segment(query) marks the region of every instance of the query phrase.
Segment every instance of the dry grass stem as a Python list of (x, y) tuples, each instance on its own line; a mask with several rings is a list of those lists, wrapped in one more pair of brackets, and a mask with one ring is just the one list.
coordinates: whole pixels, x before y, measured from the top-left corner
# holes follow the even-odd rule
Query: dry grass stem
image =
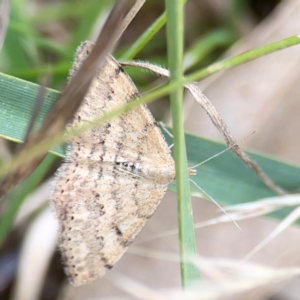
[[(206, 112), (214, 125), (223, 136), (228, 146), (251, 168), (264, 183), (268, 187), (280, 195), (284, 195), (287, 193), (274, 183), (264, 172), (239, 146), (235, 138), (231, 134), (227, 126), (220, 115), (216, 109), (210, 101), (202, 92), (198, 86), (194, 83), (184, 85), (192, 94), (196, 100)], [(169, 78), (169, 71), (161, 67), (144, 62), (122, 62), (121, 64), (124, 66), (140, 67), (154, 72), (162, 76)]]

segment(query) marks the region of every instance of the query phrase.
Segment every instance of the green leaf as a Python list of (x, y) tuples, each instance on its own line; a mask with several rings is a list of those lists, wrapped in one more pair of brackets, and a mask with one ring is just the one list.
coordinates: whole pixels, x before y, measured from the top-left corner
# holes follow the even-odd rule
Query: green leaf
[[(1, 110), (0, 119), (0, 137), (17, 142), (21, 142), (23, 139), (30, 119), (32, 115), (35, 104), (35, 100), (38, 93), (39, 86), (33, 83), (7, 75), (0, 73), (0, 106)], [(36, 121), (35, 128), (39, 126), (57, 97), (59, 92), (49, 89), (47, 89), (44, 102), (39, 116)], [(63, 152), (62, 148), (55, 148), (54, 153), (58, 155), (63, 155)]]
[[(226, 205), (230, 205), (254, 201), (259, 199), (276, 195), (273, 191), (266, 187), (257, 175), (235, 154), (229, 150), (221, 155), (205, 163), (197, 168), (197, 175), (191, 178), (206, 192), (215, 200), (220, 203)], [(264, 171), (274, 182), (288, 192), (293, 193), (299, 186), (300, 166), (286, 162), (271, 156), (251, 151), (245, 151)], [(224, 150), (227, 146), (222, 143), (185, 133), (186, 139), (188, 161), (190, 167), (199, 163)], [(191, 185), (192, 195), (202, 194), (195, 186)], [(281, 212), (274, 215), (281, 220), (287, 213)], [(177, 188), (173, 185), (169, 187), (174, 190)]]

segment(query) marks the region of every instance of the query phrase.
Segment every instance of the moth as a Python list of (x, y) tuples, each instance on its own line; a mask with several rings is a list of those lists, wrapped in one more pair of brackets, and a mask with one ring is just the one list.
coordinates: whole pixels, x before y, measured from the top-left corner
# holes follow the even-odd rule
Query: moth
[[(88, 283), (104, 275), (107, 269), (111, 269), (120, 258), (154, 212), (165, 194), (168, 184), (175, 179), (175, 165), (168, 146), (152, 115), (144, 104), (117, 117), (105, 124), (97, 126), (72, 139), (69, 144), (65, 161), (56, 173), (53, 193), (51, 198), (59, 223), (59, 247), (62, 254), (65, 270), (72, 284), (77, 286)], [(67, 128), (71, 129), (113, 110), (139, 96), (138, 91), (131, 79), (112, 56), (108, 56), (95, 77), (83, 103)], [(75, 74), (81, 64), (92, 50), (93, 44), (89, 42), (83, 42), (77, 50), (75, 61), (71, 72), (71, 76)]]

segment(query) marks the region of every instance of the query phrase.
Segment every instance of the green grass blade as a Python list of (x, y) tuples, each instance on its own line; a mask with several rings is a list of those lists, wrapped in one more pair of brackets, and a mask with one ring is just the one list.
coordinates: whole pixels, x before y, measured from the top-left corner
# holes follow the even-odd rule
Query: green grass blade
[[(17, 142), (21, 142), (24, 136), (30, 119), (34, 110), (35, 100), (38, 94), (39, 86), (33, 83), (0, 73), (0, 137)], [(35, 127), (39, 126), (57, 97), (59, 92), (49, 89), (47, 89), (46, 97), (41, 110), (40, 115), (37, 119)], [(62, 153), (62, 149), (56, 149), (56, 153), (58, 150), (58, 154)]]
[[(176, 168), (176, 178), (177, 196), (178, 218), (180, 254), (181, 276), (182, 286), (187, 287), (199, 279), (199, 273), (198, 268), (194, 264), (190, 262), (189, 258), (197, 256), (195, 237), (190, 190), (190, 185), (188, 176), (188, 172), (183, 122), (183, 88), (180, 84), (177, 89), (170, 94), (171, 104), (174, 141), (174, 148)], [(170, 75), (170, 82), (180, 80), (183, 76), (183, 37), (184, 33), (183, 24), (183, 0), (166, 0), (167, 24), (167, 35), (168, 55)]]
[(294, 46), (300, 43), (300, 36), (296, 35), (298, 36), (293, 36), (273, 43), (268, 45), (263, 46), (241, 54), (236, 56), (232, 58), (225, 59), (219, 62), (213, 64), (208, 67), (193, 73), (186, 77), (184, 81), (189, 82), (196, 80), (200, 80), (212, 75), (220, 71), (224, 71), (225, 70), (245, 63), (261, 57), (289, 47)]

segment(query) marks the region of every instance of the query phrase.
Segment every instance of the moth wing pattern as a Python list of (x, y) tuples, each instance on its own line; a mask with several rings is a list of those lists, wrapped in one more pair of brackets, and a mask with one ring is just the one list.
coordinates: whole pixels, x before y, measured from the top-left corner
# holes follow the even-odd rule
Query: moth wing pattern
[[(150, 112), (144, 104), (117, 117), (102, 125), (98, 125), (70, 141), (65, 161), (57, 172), (54, 182), (54, 190), (51, 198), (59, 223), (59, 247), (62, 254), (65, 270), (71, 282), (76, 286), (88, 283), (105, 274), (106, 270), (112, 268), (154, 212), (164, 195), (168, 185), (175, 177), (175, 166), (168, 147), (162, 134)], [(67, 128), (71, 129), (113, 110), (138, 96), (138, 91), (129, 77), (113, 57), (108, 56), (95, 78), (81, 106)], [(89, 42), (83, 42), (78, 48), (71, 76), (77, 71), (80, 65), (92, 50), (93, 44)]]

